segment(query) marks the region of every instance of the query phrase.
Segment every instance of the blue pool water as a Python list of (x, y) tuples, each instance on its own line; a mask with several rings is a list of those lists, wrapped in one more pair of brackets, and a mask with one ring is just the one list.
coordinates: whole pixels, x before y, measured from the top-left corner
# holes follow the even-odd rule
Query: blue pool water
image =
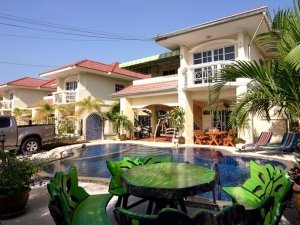
[[(225, 156), (219, 151), (215, 149), (201, 148), (197, 147), (195, 148), (191, 147), (175, 149), (171, 148), (152, 147), (139, 145), (127, 144), (106, 144), (104, 145), (98, 145), (92, 146), (82, 149), (77, 149), (73, 151), (73, 157), (62, 160), (55, 161), (47, 170), (47, 172), (52, 173), (59, 170), (67, 170), (71, 165), (75, 165), (78, 169), (79, 176), (111, 178), (111, 176), (106, 166), (106, 160), (120, 160), (125, 156), (131, 156), (131, 157), (151, 155), (163, 156), (172, 155), (174, 162), (187, 162), (207, 167), (212, 168), (215, 163), (217, 163), (220, 171), (221, 183), (222, 186), (237, 186), (242, 184), (249, 176), (249, 163), (251, 159), (261, 164), (271, 163), (273, 165), (277, 167), (285, 168), (285, 165), (279, 162), (262, 159), (258, 159), (247, 157), (229, 156)], [(221, 193), (221, 200), (230, 200), (225, 193)], [(211, 192), (200, 195), (206, 198), (211, 198)]]

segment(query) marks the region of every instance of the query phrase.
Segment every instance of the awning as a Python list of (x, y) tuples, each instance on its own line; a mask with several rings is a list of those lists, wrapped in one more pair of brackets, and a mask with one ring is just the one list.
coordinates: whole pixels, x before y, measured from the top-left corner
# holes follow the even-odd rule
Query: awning
[(123, 63), (120, 63), (119, 66), (121, 68), (125, 68), (133, 66), (138, 65), (145, 63), (149, 63), (155, 61), (165, 60), (169, 58), (176, 57), (180, 55), (180, 51), (178, 50), (174, 50), (176, 51), (173, 51), (156, 55), (140, 59), (127, 62)]

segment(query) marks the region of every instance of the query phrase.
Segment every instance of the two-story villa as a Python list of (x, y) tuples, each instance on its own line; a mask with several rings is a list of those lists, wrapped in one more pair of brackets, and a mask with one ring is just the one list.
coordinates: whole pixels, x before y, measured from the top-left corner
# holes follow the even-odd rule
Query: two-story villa
[[(103, 112), (107, 111), (113, 102), (111, 94), (121, 90), (131, 85), (133, 80), (148, 78), (152, 76), (136, 72), (135, 72), (120, 68), (118, 63), (109, 64), (104, 64), (99, 62), (88, 60), (83, 60), (78, 62), (77, 62), (54, 69), (40, 74), (41, 77), (55, 79), (57, 82), (57, 90), (53, 94), (53, 104), (66, 104), (78, 102), (90, 96), (93, 98), (99, 98), (104, 102), (101, 110)], [(112, 134), (111, 126), (103, 120), (102, 116), (95, 112), (86, 112), (80, 116), (77, 126), (77, 130), (78, 134), (82, 134), (88, 140), (100, 139), (104, 137), (104, 135)], [(76, 105), (71, 110), (75, 112), (76, 110)]]
[(48, 80), (28, 77), (24, 77), (17, 80), (11, 81), (0, 85), (0, 90), (2, 93), (2, 99), (0, 102), (0, 115), (13, 115), (14, 108), (24, 109), (28, 110), (29, 114), (28, 119), (32, 119), (34, 113), (32, 112), (33, 108), (29, 108), (37, 102), (43, 99), (44, 96), (52, 95), (52, 93), (56, 88), (56, 84), (55, 80)]
[[(169, 49), (172, 52), (120, 64), (119, 66), (137, 71), (151, 72), (154, 78), (134, 81), (133, 85), (112, 95), (120, 99), (121, 105), (121, 110), (133, 120), (133, 109), (141, 109), (146, 108), (152, 110), (152, 130), (157, 122), (157, 111), (165, 109), (169, 107), (180, 106), (184, 108), (185, 112), (185, 119), (184, 134), (187, 144), (193, 143), (193, 129), (200, 129), (204, 130), (212, 128), (218, 128), (222, 130), (228, 129), (228, 123), (229, 107), (230, 103), (236, 100), (236, 97), (246, 91), (249, 80), (245, 79), (238, 79), (226, 84), (221, 93), (218, 111), (210, 112), (208, 107), (209, 97), (209, 89), (213, 83), (218, 70), (228, 65), (232, 64), (236, 60), (255, 60), (267, 58), (267, 53), (255, 43), (254, 39), (258, 34), (270, 31), (270, 26), (271, 20), (266, 6), (254, 9), (191, 27), (161, 35), (154, 38), (156, 43)], [(261, 130), (272, 130), (272, 124), (260, 118), (254, 118), (250, 118), (249, 129), (242, 131), (239, 135), (248, 141), (252, 141), (255, 130), (258, 134)], [(278, 119), (276, 123), (281, 123), (285, 126), (285, 120), (279, 121)]]

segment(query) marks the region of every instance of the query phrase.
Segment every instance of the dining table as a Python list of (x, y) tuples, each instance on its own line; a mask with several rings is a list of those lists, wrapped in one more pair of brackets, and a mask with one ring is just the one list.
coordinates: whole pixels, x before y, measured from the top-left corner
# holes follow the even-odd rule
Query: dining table
[(210, 141), (207, 143), (210, 145), (214, 145), (212, 144), (218, 145), (222, 144), (221, 143), (219, 139), (221, 138), (219, 137), (221, 137), (227, 133), (227, 131), (218, 131), (210, 130), (212, 131), (208, 131), (204, 133), (210, 136)]
[[(213, 202), (216, 203), (215, 192), (215, 184), (216, 172), (212, 169), (189, 163), (181, 163), (167, 162), (163, 163), (149, 164), (135, 167), (122, 173), (121, 179), (124, 187), (129, 194), (149, 200), (152, 203), (156, 203), (154, 213), (156, 213), (167, 205), (176, 209), (179, 204), (182, 211), (186, 213), (186, 208), (184, 200), (187, 197), (210, 191), (213, 193)], [(152, 210), (152, 205), (148, 204), (147, 214), (151, 214)]]

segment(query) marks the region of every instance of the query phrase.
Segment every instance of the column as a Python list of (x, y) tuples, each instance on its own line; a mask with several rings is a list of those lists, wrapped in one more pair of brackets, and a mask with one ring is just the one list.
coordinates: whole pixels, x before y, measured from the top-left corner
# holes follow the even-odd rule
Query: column
[(179, 106), (181, 106), (185, 111), (185, 120), (183, 132), (183, 136), (185, 137), (186, 143), (187, 144), (192, 144), (194, 143), (193, 136), (193, 121), (194, 123), (193, 114), (193, 101), (189, 95), (186, 91), (180, 90), (178, 94), (178, 98)]

